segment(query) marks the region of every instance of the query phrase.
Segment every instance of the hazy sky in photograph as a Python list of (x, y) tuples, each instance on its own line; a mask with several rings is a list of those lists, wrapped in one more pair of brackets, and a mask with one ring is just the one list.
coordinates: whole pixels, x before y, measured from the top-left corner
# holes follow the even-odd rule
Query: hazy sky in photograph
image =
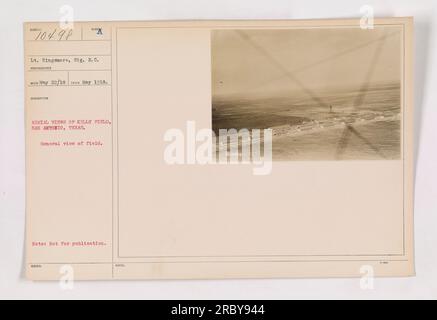
[(213, 30), (211, 39), (212, 53), (212, 80), (213, 96), (268, 96), (275, 93), (281, 94), (332, 89), (339, 89), (347, 87), (361, 87), (367, 82), (371, 84), (400, 82), (401, 72), (401, 29), (397, 27), (378, 27), (372, 30), (363, 30), (359, 28), (333, 28), (257, 30)]

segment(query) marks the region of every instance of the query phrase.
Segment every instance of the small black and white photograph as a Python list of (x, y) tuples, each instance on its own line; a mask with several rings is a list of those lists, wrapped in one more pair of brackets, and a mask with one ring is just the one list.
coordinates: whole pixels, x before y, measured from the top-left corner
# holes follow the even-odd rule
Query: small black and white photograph
[(220, 129), (273, 129), (272, 150), (274, 161), (313, 160), (396, 160), (401, 158), (401, 140), (402, 29), (396, 26), (362, 29), (358, 26), (337, 28), (257, 29), (214, 30), (211, 35), (212, 67), (212, 127), (217, 136)]

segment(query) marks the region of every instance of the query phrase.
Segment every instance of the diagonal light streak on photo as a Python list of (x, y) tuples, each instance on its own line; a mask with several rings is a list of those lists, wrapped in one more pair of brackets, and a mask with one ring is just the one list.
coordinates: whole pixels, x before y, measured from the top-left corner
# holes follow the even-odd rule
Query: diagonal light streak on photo
[[(287, 71), (294, 74), (298, 74), (312, 68), (323, 64), (355, 52), (370, 46), (374, 44), (385, 40), (393, 36), (398, 35), (398, 32), (393, 32), (374, 40), (367, 42), (355, 47), (345, 50), (333, 55), (331, 55), (323, 59), (319, 60), (307, 65), (292, 70)], [(277, 80), (281, 79), (287, 75), (282, 74), (280, 77), (276, 77), (267, 81), (263, 82), (256, 86), (249, 88), (253, 91)]]
[[(235, 32), (268, 60), (279, 70), (283, 73), (283, 77), (287, 77), (301, 88), (310, 98), (321, 106), (328, 107), (329, 105), (322, 100), (317, 94), (303, 84), (293, 73), (299, 73), (321, 64), (366, 47), (378, 42), (378, 45), (372, 59), (365, 79), (354, 102), (353, 106), (355, 108), (362, 104), (369, 89), (370, 85), (370, 80), (374, 72), (377, 63), (387, 38), (397, 34), (397, 32), (385, 35), (380, 38), (354, 48), (349, 49), (333, 56), (328, 57), (314, 63), (297, 69), (292, 71), (287, 70), (278, 59), (273, 56), (263, 47), (255, 42), (242, 30), (236, 30)], [(335, 156), (337, 160), (340, 159), (347, 147), (351, 136), (354, 135), (366, 144), (371, 149), (380, 156), (385, 159), (385, 158), (380, 149), (372, 144), (369, 140), (364, 137), (354, 128), (350, 124), (346, 124), (346, 127), (343, 132), (337, 145), (336, 154)]]
[(234, 31), (243, 39), (247, 41), (250, 45), (265, 57), (268, 61), (288, 78), (297, 85), (313, 100), (320, 105), (326, 107), (330, 106), (326, 103), (311, 90), (304, 85), (293, 73), (289, 71), (284, 67), (280, 61), (274, 57), (264, 48), (252, 40), (246, 33), (241, 30)]
[[(369, 68), (364, 82), (363, 83), (353, 104), (354, 110), (363, 103), (370, 86), (370, 80), (376, 68), (377, 63), (380, 56), (382, 52), (387, 36), (383, 36), (381, 41), (380, 41), (370, 62)], [(369, 141), (362, 136), (351, 124), (347, 124), (339, 141), (337, 146), (336, 155), (336, 159), (340, 159), (344, 153), (348, 145), (350, 139), (353, 134), (361, 140), (367, 145), (376, 153), (380, 156), (385, 159), (385, 157), (380, 150)]]

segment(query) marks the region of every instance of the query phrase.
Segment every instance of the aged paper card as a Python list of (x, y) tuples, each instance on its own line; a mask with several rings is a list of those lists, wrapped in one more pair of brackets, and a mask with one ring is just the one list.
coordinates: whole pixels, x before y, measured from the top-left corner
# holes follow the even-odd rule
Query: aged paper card
[(364, 28), (358, 20), (149, 22), (78, 22), (66, 27), (55, 23), (28, 23), (24, 24), (25, 54), (27, 185), (27, 276), (35, 280), (55, 280), (70, 272), (79, 280), (108, 279), (197, 279), (312, 277), (414, 276), (413, 231), (413, 51), (413, 22), (411, 18), (375, 19), (375, 25)]

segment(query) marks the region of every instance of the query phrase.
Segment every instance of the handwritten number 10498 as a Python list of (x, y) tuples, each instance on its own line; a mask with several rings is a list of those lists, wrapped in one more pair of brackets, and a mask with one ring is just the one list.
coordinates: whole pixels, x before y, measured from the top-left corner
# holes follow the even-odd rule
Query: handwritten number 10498
[(73, 33), (73, 29), (60, 29), (60, 30), (55, 28), (54, 30), (49, 32), (47, 31), (40, 31), (37, 35), (34, 40), (36, 41), (40, 40), (41, 41), (47, 40), (46, 41), (52, 40), (56, 41), (67, 40), (71, 37)]

